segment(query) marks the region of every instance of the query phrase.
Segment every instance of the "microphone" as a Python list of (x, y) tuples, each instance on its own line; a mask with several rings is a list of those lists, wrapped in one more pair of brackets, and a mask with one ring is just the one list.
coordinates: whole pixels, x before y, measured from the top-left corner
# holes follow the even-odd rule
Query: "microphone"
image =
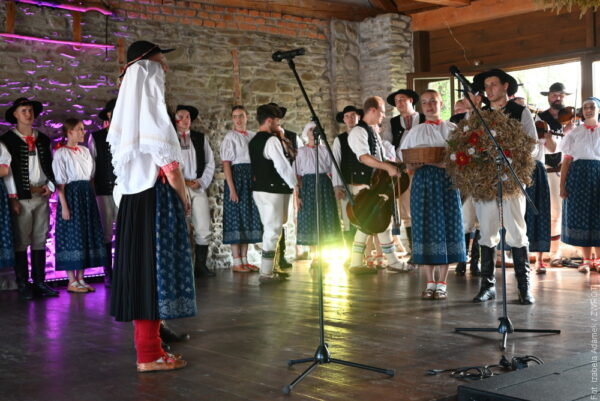
[(295, 49), (286, 51), (278, 51), (274, 53), (273, 52), (272, 59), (277, 62), (281, 62), (284, 59), (291, 59), (297, 56), (306, 54), (305, 53), (305, 49), (303, 48), (297, 48), (299, 49)]
[(458, 79), (462, 86), (465, 91), (473, 94), (477, 94), (478, 92), (474, 90), (469, 82), (466, 78), (459, 70), (455, 65), (452, 65), (449, 69), (449, 71), (452, 75)]

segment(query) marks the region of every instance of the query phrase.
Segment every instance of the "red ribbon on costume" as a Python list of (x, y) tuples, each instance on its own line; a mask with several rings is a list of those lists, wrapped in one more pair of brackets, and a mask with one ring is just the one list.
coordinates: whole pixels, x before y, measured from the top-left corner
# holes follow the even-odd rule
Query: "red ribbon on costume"
[(435, 125), (440, 125), (442, 121), (440, 120), (435, 121), (429, 120), (425, 121), (426, 124)]
[(595, 126), (589, 126), (586, 124), (584, 124), (584, 126), (585, 128), (590, 130), (593, 131), (597, 128), (600, 124), (596, 124)]
[(24, 137), (28, 147), (28, 151), (31, 152), (35, 150), (36, 139), (33, 135), (31, 136), (26, 136)]
[(238, 132), (244, 136), (248, 136), (248, 132), (246, 131), (236, 131)]

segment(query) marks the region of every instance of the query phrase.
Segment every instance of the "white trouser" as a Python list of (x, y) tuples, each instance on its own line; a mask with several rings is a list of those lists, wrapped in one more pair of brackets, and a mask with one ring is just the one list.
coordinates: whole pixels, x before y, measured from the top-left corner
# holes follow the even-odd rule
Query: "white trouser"
[(112, 243), (113, 233), (113, 227), (116, 221), (118, 210), (116, 204), (112, 195), (99, 195), (95, 197), (97, 202), (100, 218), (101, 224), (103, 229), (104, 237), (104, 244)]
[(479, 224), (478, 223), (477, 216), (475, 208), (475, 203), (472, 196), (467, 197), (462, 205), (463, 215), (464, 230), (465, 234), (471, 233), (478, 228)]
[[(511, 247), (520, 248), (528, 246), (527, 229), (525, 220), (526, 200), (524, 196), (520, 194), (512, 198), (503, 200), (503, 215), (504, 225), (506, 229), (506, 244)], [(495, 199), (491, 201), (475, 201), (475, 210), (479, 223), (480, 235), (479, 244), (488, 247), (496, 247), (500, 241), (500, 224), (497, 203)]]
[(253, 191), (253, 197), (259, 213), (263, 227), (263, 235), (262, 246), (263, 254), (260, 273), (263, 275), (270, 275), (273, 271), (273, 259), (277, 244), (282, 231), (284, 221), (287, 217), (286, 213), (290, 199), (290, 194), (285, 194), (262, 192)]
[(194, 231), (194, 240), (197, 245), (208, 245), (211, 232), (210, 228), (211, 226), (210, 209), (207, 195), (205, 190), (201, 189), (194, 190), (188, 187), (188, 193), (190, 197), (191, 207), (191, 221)]
[(410, 202), (411, 190), (413, 175), (409, 175), (409, 185), (406, 191), (399, 195), (399, 201), (398, 199), (399, 207), (399, 213), (402, 225), (406, 228), (411, 227), (412, 223), (410, 209)]
[(19, 200), (21, 207), (21, 212), (17, 215), (13, 215), (14, 236), (15, 240), (14, 249), (17, 252), (26, 251), (28, 246), (31, 246), (31, 250), (44, 250), (49, 229), (49, 217), (50, 211), (48, 202), (49, 198), (36, 194), (32, 194), (32, 199), (27, 199)]
[(551, 236), (561, 235), (561, 227), (562, 205), (562, 199), (560, 196), (560, 177), (559, 173), (554, 172), (552, 173), (547, 173), (550, 193), (551, 213)]
[[(348, 217), (347, 212), (347, 206), (349, 202), (347, 197), (344, 197), (341, 201), (341, 213), (343, 224), (343, 231), (349, 231), (351, 228), (351, 223)], [(353, 196), (357, 194), (363, 189), (368, 188), (368, 185), (348, 185)]]

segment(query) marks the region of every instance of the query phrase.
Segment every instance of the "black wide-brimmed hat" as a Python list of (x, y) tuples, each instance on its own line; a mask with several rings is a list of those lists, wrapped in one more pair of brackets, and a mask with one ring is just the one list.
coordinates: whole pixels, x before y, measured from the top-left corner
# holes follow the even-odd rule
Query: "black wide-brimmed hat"
[(358, 109), (354, 106), (353, 105), (349, 105), (345, 107), (344, 108), (344, 109), (336, 114), (336, 121), (339, 123), (344, 123), (343, 119), (345, 114), (349, 112), (354, 112), (358, 114), (361, 118), (365, 115), (362, 109)]
[(501, 69), (493, 69), (476, 75), (473, 79), (473, 89), (480, 92), (480, 93), (484, 94), (485, 90), (485, 79), (492, 77), (498, 77), (502, 81), (508, 84), (507, 94), (510, 96), (514, 95), (518, 90), (519, 85), (515, 78)]
[(263, 104), (257, 108), (257, 119), (261, 116), (268, 118), (281, 118), (285, 115), (285, 111), (283, 111), (280, 107), (273, 103)]
[(409, 97), (413, 100), (413, 105), (417, 105), (416, 104), (419, 100), (419, 96), (415, 91), (408, 89), (400, 89), (388, 95), (386, 100), (388, 104), (389, 104), (394, 107), (396, 106), (395, 103), (395, 99), (396, 95), (401, 94), (403, 94)]
[(560, 82), (556, 82), (551, 85), (548, 91), (543, 91), (539, 93), (544, 96), (548, 96), (551, 92), (556, 92), (561, 93), (567, 95), (571, 95), (571, 93), (567, 93), (565, 90), (565, 86), (561, 83)]
[(198, 117), (199, 113), (198, 109), (192, 106), (188, 105), (178, 105), (176, 108), (176, 113), (181, 110), (185, 110), (189, 112), (190, 116), (190, 120), (193, 121)]
[(175, 50), (174, 48), (166, 49), (162, 49), (157, 45), (148, 41), (136, 41), (129, 46), (127, 50), (127, 63), (128, 65), (143, 59), (147, 59), (152, 56), (158, 53), (168, 53)]
[(103, 109), (98, 113), (98, 117), (102, 120), (104, 121), (108, 121), (109, 120), (108, 113), (112, 113), (114, 109), (116, 104), (117, 98), (113, 98), (107, 102)]
[(272, 102), (268, 104), (279, 108), (281, 112), (282, 113), (280, 118), (284, 118), (287, 112), (287, 108), (283, 107), (284, 106), (280, 106), (276, 103)]
[(31, 100), (23, 97), (15, 100), (10, 108), (6, 111), (5, 115), (5, 119), (12, 124), (17, 124), (17, 120), (13, 114), (16, 109), (21, 106), (32, 106), (34, 113), (34, 118), (37, 118), (42, 111), (43, 111), (43, 107), (41, 103), (37, 101)]

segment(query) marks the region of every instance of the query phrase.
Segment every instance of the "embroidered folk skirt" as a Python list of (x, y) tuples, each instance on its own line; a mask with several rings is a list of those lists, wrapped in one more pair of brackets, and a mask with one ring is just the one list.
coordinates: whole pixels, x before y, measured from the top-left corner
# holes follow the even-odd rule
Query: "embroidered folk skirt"
[[(327, 174), (319, 174), (319, 181), (319, 221), (320, 230), (319, 232), (321, 244), (333, 244), (342, 242), (340, 218), (339, 218), (336, 201), (331, 180)], [(302, 245), (317, 245), (317, 230), (316, 219), (317, 215), (315, 205), (316, 195), (315, 174), (302, 175), (302, 187), (300, 193), (302, 204), (298, 212), (297, 220), (298, 224), (297, 237), (297, 244)]]
[(525, 218), (527, 226), (527, 235), (529, 242), (529, 252), (546, 252), (550, 251), (550, 193), (547, 175), (543, 162), (537, 160), (532, 179), (533, 185), (525, 189), (539, 212), (536, 216), (527, 202)]
[(238, 244), (257, 243), (262, 241), (263, 228), (261, 222), (259, 213), (253, 199), (251, 187), (252, 179), (250, 164), (237, 164), (232, 166), (234, 183), (239, 200), (238, 204), (230, 200), (230, 191), (227, 183), (225, 183), (223, 207), (223, 244)]
[(3, 180), (0, 177), (0, 269), (4, 268), (13, 267), (15, 263), (14, 254), (12, 230), (11, 215), (7, 191)]
[(569, 245), (587, 247), (600, 246), (600, 160), (576, 160), (571, 163), (568, 172), (566, 186), (568, 197), (563, 200), (561, 240)]
[(412, 220), (413, 261), (417, 264), (438, 265), (466, 261), (466, 252), (460, 194), (458, 190), (453, 189), (451, 180), (444, 169), (432, 166), (423, 166), (417, 170), (412, 181), (410, 205)]
[(196, 312), (195, 290), (190, 245), (183, 207), (176, 193), (169, 185), (158, 180), (154, 187), (137, 194), (123, 195), (119, 207), (116, 229), (115, 265), (111, 291), (111, 314), (118, 321), (170, 319), (194, 316)]
[(65, 185), (65, 195), (70, 213), (70, 219), (65, 221), (62, 217), (62, 204), (58, 202), (56, 213), (56, 227), (55, 231), (56, 243), (56, 270), (79, 270), (91, 267), (102, 266), (106, 264), (106, 253), (103, 236), (103, 231), (95, 197), (90, 181), (75, 181)]

